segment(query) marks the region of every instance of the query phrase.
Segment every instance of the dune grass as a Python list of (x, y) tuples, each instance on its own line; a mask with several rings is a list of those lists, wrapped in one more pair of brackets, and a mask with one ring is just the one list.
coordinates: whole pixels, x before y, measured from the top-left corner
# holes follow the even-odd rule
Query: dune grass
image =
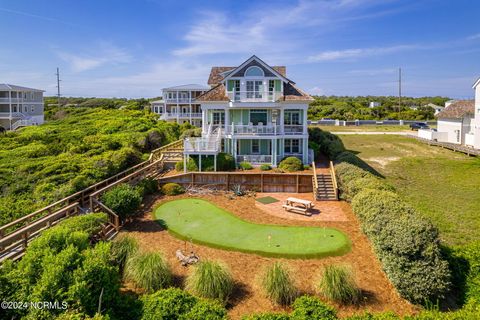
[(335, 265), (327, 265), (324, 269), (319, 282), (318, 288), (321, 294), (326, 298), (334, 302), (345, 304), (354, 304), (358, 303), (361, 295), (361, 292), (356, 283), (351, 268), (347, 266)]
[(125, 268), (125, 277), (139, 287), (150, 293), (154, 292), (160, 289), (166, 288), (172, 284), (172, 274), (169, 266), (161, 254), (156, 252), (139, 252), (128, 258)]
[(233, 290), (234, 282), (229, 269), (223, 264), (219, 262), (207, 260), (203, 260), (198, 263), (193, 269), (187, 278), (186, 283), (186, 289), (198, 296), (209, 299), (213, 299), (221, 301), (222, 303), (226, 303)]
[(161, 204), (155, 211), (155, 216), (158, 222), (166, 227), (174, 236), (216, 248), (259, 254), (264, 256), (294, 258), (310, 258), (341, 255), (350, 250), (350, 242), (345, 234), (333, 228), (313, 227), (304, 227), (256, 224), (242, 220), (222, 209), (205, 200), (193, 198), (174, 200)]
[(292, 277), (289, 271), (281, 262), (276, 262), (268, 266), (263, 277), (262, 281), (262, 285), (269, 299), (273, 302), (279, 305), (286, 306), (290, 305), (294, 301), (298, 294), (298, 290), (295, 285)]

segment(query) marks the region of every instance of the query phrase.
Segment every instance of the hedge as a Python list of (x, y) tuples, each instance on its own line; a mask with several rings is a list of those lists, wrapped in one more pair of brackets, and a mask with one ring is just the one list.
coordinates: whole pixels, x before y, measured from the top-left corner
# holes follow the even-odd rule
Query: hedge
[(309, 128), (310, 139), (318, 145), (318, 150), (334, 160), (341, 198), (351, 202), (353, 211), (360, 219), (362, 230), (369, 238), (386, 274), (401, 296), (414, 303), (424, 303), (441, 299), (450, 288), (451, 275), (447, 263), (442, 256), (438, 231), (430, 222), (422, 217), (418, 212), (408, 205), (395, 193), (394, 188), (378, 178), (378, 174), (367, 164), (353, 153), (346, 151), (340, 139), (331, 133), (324, 132), (317, 128)]
[(133, 187), (128, 184), (121, 184), (114, 187), (101, 196), (101, 200), (105, 205), (111, 209), (116, 213), (123, 219), (134, 215), (136, 211), (140, 206), (142, 201), (142, 192), (141, 188)]
[(303, 169), (303, 165), (301, 160), (296, 157), (287, 157), (280, 162), (278, 167), (283, 170), (289, 172), (302, 171)]
[[(189, 172), (193, 171), (197, 171), (199, 170), (197, 165), (193, 158), (189, 157), (187, 161), (187, 171)], [(175, 167), (176, 171), (183, 171), (184, 169), (184, 162), (182, 159), (175, 164)]]
[(166, 195), (172, 196), (181, 194), (185, 192), (184, 188), (180, 185), (176, 183), (165, 183), (161, 188), (162, 193)]

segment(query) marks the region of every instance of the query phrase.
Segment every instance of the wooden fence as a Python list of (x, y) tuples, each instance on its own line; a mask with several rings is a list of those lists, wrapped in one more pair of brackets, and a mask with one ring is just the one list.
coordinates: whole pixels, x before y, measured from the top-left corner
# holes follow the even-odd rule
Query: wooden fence
[(172, 182), (177, 183), (183, 186), (207, 186), (225, 190), (229, 190), (239, 184), (243, 189), (261, 192), (278, 192), (307, 193), (313, 191), (312, 180), (313, 174), (309, 173), (286, 174), (284, 173), (258, 173), (254, 172), (250, 173), (244, 172), (193, 172), (170, 176), (163, 177), (158, 179), (160, 183), (165, 183)]
[(146, 177), (155, 175), (163, 170), (163, 152), (170, 149), (177, 149), (183, 142), (179, 140), (152, 151), (149, 157), (149, 159), (115, 175), (60, 200), (34, 212), (0, 227), (0, 261), (9, 258), (15, 259), (20, 257), (24, 252), (28, 242), (40, 234), (40, 232), (56, 224), (67, 217), (79, 214), (88, 205), (91, 212), (102, 211), (107, 214), (109, 224), (118, 231), (121, 225), (119, 217), (110, 209), (100, 202), (99, 198), (104, 192), (121, 183), (129, 183), (134, 184)]

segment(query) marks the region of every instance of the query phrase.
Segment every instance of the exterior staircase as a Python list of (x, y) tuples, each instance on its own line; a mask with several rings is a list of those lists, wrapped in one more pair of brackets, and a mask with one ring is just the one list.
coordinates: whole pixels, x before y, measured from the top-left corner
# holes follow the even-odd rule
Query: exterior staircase
[(171, 164), (183, 160), (183, 151), (184, 149), (183, 144), (183, 140), (179, 140), (170, 144), (163, 147), (162, 147), (160, 152), (164, 163), (169, 163)]
[[(313, 190), (315, 200), (320, 201), (338, 201), (338, 189), (333, 165), (330, 161), (330, 168), (329, 173), (322, 173), (318, 174), (315, 169), (314, 170), (314, 174), (312, 178)], [(316, 168), (313, 162), (313, 168)]]

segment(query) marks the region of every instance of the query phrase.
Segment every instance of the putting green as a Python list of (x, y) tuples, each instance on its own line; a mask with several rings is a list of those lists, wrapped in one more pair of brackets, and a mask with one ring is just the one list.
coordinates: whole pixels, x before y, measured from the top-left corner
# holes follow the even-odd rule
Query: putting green
[(319, 227), (303, 227), (257, 224), (242, 220), (207, 201), (201, 199), (191, 198), (170, 201), (160, 205), (155, 212), (155, 217), (175, 236), (182, 239), (191, 240), (196, 243), (223, 249), (257, 254), (265, 256), (293, 258), (310, 258), (341, 255), (350, 250), (350, 242), (345, 234), (335, 229)]

